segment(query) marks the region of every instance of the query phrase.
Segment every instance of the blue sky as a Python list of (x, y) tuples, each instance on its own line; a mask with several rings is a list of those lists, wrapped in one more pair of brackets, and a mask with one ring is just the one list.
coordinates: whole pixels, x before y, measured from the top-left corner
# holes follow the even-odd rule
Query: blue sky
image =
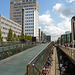
[[(75, 7), (74, 9), (75, 5), (75, 0), (38, 0), (39, 4), (39, 26), (41, 29), (42, 30), (48, 35), (51, 35), (52, 36), (52, 40), (56, 40), (60, 35), (65, 33), (65, 31), (71, 31), (71, 19), (73, 15), (74, 17), (75, 13)], [(0, 0), (0, 14), (1, 14), (8, 18), (10, 17), (10, 0)]]

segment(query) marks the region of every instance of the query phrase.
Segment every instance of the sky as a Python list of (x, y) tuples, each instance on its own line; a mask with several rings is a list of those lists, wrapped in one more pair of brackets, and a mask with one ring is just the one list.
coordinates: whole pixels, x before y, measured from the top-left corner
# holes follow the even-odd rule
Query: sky
[[(75, 14), (75, 0), (38, 0), (39, 6), (39, 28), (47, 35), (51, 35), (52, 39), (53, 40), (57, 40), (57, 38), (61, 36), (61, 35), (65, 33), (65, 31), (71, 31), (71, 19)], [(0, 0), (0, 14), (1, 14), (6, 17), (9, 18), (10, 18), (10, 0)]]

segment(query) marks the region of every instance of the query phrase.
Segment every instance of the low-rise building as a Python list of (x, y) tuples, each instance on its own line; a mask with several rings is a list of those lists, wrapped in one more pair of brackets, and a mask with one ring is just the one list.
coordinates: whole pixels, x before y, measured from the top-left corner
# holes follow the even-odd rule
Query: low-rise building
[(64, 45), (66, 43), (71, 43), (72, 41), (72, 34), (70, 32), (69, 34), (65, 34), (61, 35), (61, 44)]
[(5, 17), (1, 15), (0, 16), (0, 27), (2, 35), (3, 41), (6, 41), (9, 30), (11, 27), (13, 34), (15, 31), (16, 35), (20, 35), (22, 31), (22, 25), (19, 24)]
[(61, 37), (58, 37), (57, 44), (61, 45)]

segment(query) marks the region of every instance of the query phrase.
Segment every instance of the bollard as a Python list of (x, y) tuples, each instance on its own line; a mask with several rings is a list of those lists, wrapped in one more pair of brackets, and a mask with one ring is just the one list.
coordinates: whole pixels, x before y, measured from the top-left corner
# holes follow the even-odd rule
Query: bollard
[(31, 75), (30, 64), (28, 64), (27, 67), (27, 75)]
[(71, 59), (72, 57), (72, 48), (71, 50)]
[(43, 66), (44, 64), (44, 49), (43, 51)]
[(10, 56), (10, 46), (9, 48), (9, 58)]
[(23, 44), (21, 44), (22, 52), (23, 50)]
[(34, 63), (33, 65), (33, 75), (35, 75), (35, 69), (34, 71), (35, 67), (34, 69)]
[(75, 60), (75, 49), (74, 51), (74, 62)]
[(40, 53), (38, 57), (39, 59), (38, 58), (39, 61), (39, 71), (40, 69)]
[(17, 53), (17, 44), (16, 46), (16, 55)]

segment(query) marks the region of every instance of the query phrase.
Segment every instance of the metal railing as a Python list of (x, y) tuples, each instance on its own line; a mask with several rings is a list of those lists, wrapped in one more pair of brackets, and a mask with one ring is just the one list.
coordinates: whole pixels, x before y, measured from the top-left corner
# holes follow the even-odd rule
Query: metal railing
[(17, 44), (21, 44), (21, 42), (13, 41), (15, 42), (11, 41), (7, 41), (5, 42), (0, 42), (0, 47), (10, 46), (13, 45)]
[(26, 71), (25, 75), (42, 75), (42, 70), (46, 62), (47, 57), (48, 59), (49, 53), (53, 45), (53, 43), (48, 43), (50, 44), (46, 44), (48, 45), (40, 51), (27, 65), (27, 73)]
[(73, 62), (75, 65), (75, 48), (71, 48), (69, 47), (70, 48), (62, 46), (57, 46), (65, 53), (66, 53)]
[(22, 44), (14, 44), (13, 46), (13, 44), (9, 46), (1, 47), (0, 48), (0, 60), (4, 59), (18, 53), (23, 51), (29, 48), (36, 46), (37, 44), (28, 43), (24, 43)]

